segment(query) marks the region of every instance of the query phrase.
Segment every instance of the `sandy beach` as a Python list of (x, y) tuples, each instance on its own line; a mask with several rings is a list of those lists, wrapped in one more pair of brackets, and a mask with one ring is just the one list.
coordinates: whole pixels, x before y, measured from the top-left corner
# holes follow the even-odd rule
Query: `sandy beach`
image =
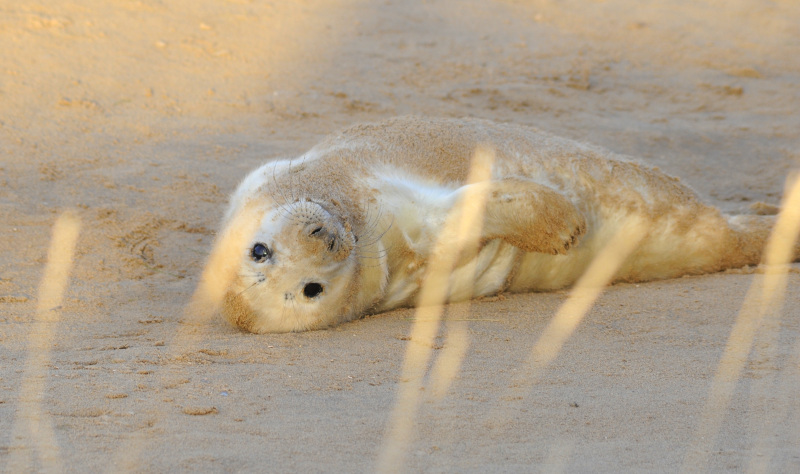
[[(403, 385), (402, 370), (415, 310), (396, 310), (325, 330), (297, 334), (257, 335), (241, 332), (220, 318), (197, 322), (186, 312), (231, 192), (248, 171), (274, 158), (298, 156), (328, 134), (349, 125), (405, 114), (482, 118), (528, 125), (635, 157), (681, 179), (705, 201), (729, 213), (748, 213), (781, 204), (788, 175), (800, 169), (800, 3), (793, 0), (560, 0), (432, 0), (428, 1), (302, 0), (291, 2), (243, 0), (100, 0), (15, 2), (0, 0), (0, 251), (0, 472), (137, 472), (372, 472), (379, 469), (403, 472), (799, 472), (800, 461), (800, 264), (792, 264), (772, 306), (763, 294), (764, 270), (754, 268), (656, 282), (612, 285), (599, 298), (549, 366), (533, 377), (527, 361), (532, 348), (571, 291), (509, 295), (449, 307), (433, 348), (430, 366), (445, 358), (454, 334), (461, 334), (464, 352), (448, 387), (429, 372), (409, 413), (412, 431), (403, 444), (391, 445), (390, 420)], [(392, 467), (380, 463), (390, 449), (400, 450)]]

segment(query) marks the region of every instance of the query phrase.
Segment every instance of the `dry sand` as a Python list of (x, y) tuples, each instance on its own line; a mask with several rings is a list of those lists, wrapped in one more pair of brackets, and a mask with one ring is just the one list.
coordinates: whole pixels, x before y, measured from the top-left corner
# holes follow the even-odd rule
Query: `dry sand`
[[(681, 178), (708, 201), (730, 212), (746, 211), (754, 201), (779, 205), (787, 173), (800, 167), (800, 4), (794, 0), (408, 1), (99, 0), (22, 2), (1, 0), (0, 9), (0, 339), (0, 469), (10, 472), (60, 468), (67, 471), (373, 471), (396, 396), (413, 311), (396, 311), (324, 331), (283, 335), (245, 335), (221, 321), (190, 325), (183, 312), (197, 281), (227, 196), (246, 171), (273, 157), (299, 154), (331, 131), (350, 124), (402, 114), (473, 116), (532, 125), (638, 157)], [(687, 458), (715, 471), (800, 472), (800, 278), (793, 267), (782, 312), (767, 316), (716, 427), (703, 413), (714, 375), (754, 274), (739, 272), (614, 287), (605, 292), (542, 378), (529, 385), (519, 376), (532, 345), (570, 293), (515, 295), (470, 306), (470, 320), (449, 323), (466, 327), (470, 345), (453, 386), (441, 400), (423, 394), (413, 438), (400, 468), (410, 471), (678, 471)], [(41, 287), (54, 222), (67, 209), (81, 219), (74, 262), (61, 305), (36, 311), (47, 300)], [(68, 244), (54, 254), (69, 256)]]

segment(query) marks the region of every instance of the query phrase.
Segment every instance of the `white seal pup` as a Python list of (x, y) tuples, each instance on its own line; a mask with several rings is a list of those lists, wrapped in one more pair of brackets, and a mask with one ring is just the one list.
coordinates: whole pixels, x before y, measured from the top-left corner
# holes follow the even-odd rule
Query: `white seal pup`
[[(267, 163), (247, 176), (234, 193), (222, 228), (240, 225), (235, 217), (248, 208), (258, 220), (255, 232), (237, 253), (236, 273), (227, 291), (222, 311), (233, 324), (255, 333), (299, 331), (328, 327), (369, 314), (415, 304), (435, 242), (450, 211), (472, 184), (466, 184), (472, 157), (478, 147), (492, 149), (494, 156), (479, 249), (455, 267), (448, 292), (449, 301), (508, 292), (541, 291), (566, 287), (578, 279), (601, 248), (632, 216), (647, 224), (645, 237), (615, 275), (615, 281), (642, 281), (718, 271), (758, 263), (775, 216), (728, 216), (698, 201), (694, 193), (675, 178), (621, 156), (531, 128), (472, 119), (437, 119), (405, 117), (352, 127), (330, 137), (297, 159)], [(471, 281), (467, 292), (457, 284), (469, 267)]]

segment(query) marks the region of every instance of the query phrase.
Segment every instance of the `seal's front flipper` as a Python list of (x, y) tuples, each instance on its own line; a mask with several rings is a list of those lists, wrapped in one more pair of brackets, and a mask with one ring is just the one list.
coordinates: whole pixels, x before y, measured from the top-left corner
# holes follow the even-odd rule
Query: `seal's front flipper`
[(482, 241), (500, 239), (527, 252), (535, 252), (553, 254), (563, 254), (576, 244), (577, 240), (586, 230), (585, 219), (575, 205), (564, 196), (551, 188), (521, 178), (508, 178), (490, 182), (485, 211), (484, 225), (481, 237)]

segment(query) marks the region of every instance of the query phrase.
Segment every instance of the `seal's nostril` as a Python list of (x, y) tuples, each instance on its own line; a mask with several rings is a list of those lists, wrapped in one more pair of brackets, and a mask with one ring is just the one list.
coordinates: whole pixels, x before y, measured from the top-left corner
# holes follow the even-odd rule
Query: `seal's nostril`
[(318, 296), (322, 293), (324, 289), (322, 285), (318, 283), (307, 283), (303, 289), (303, 294), (308, 298), (314, 298)]
[(321, 232), (322, 231), (322, 227), (317, 227), (308, 235), (313, 236)]

